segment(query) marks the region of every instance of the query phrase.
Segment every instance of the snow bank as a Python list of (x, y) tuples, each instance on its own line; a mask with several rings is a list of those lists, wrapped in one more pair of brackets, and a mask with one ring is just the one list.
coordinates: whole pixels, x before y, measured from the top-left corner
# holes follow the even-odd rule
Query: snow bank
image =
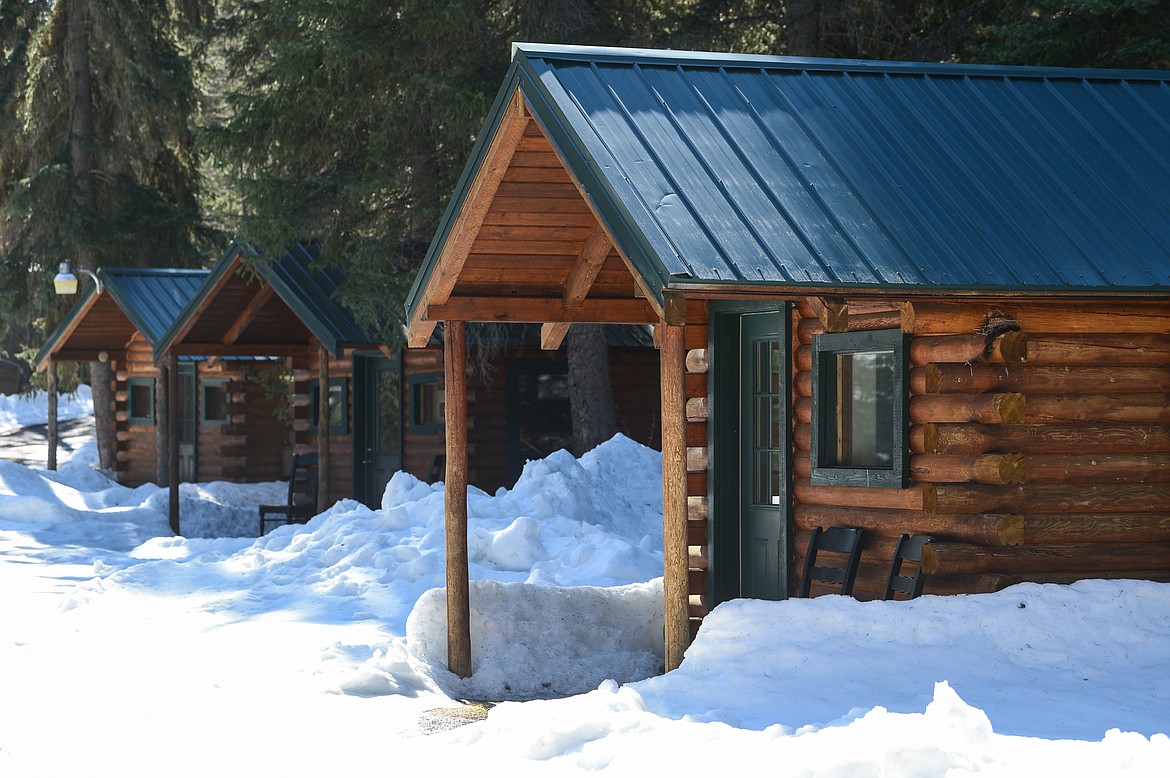
[[(39, 390), (28, 395), (0, 395), (0, 434), (29, 426), (46, 424), (48, 417), (48, 396), (45, 391)], [(74, 393), (58, 394), (58, 420), (66, 420), (93, 415), (93, 410), (91, 387), (81, 384)]]

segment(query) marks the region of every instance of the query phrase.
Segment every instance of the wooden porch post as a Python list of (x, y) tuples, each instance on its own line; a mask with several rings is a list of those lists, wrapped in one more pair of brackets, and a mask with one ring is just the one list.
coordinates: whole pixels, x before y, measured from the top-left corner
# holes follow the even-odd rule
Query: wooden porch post
[(156, 448), (156, 481), (159, 486), (169, 486), (172, 476), (170, 468), (170, 436), (171, 432), (169, 420), (171, 415), (170, 407), (170, 381), (177, 380), (170, 373), (169, 366), (165, 363), (157, 366), (156, 391), (155, 395), (156, 409), (156, 417), (158, 421), (157, 431), (159, 436)]
[(684, 652), (690, 641), (688, 617), (688, 574), (686, 464), (686, 426), (684, 380), (685, 359), (683, 327), (661, 323), (660, 328), (662, 333), (660, 355), (661, 377), (661, 426), (664, 527), (665, 667), (668, 672), (681, 664)]
[(172, 352), (167, 357), (167, 371), (170, 379), (167, 384), (168, 404), (168, 412), (165, 422), (167, 426), (167, 441), (169, 482), (169, 517), (171, 529), (176, 535), (180, 534), (179, 451), (179, 399), (178, 362), (177, 355)]
[(467, 403), (465, 323), (461, 321), (446, 321), (445, 327), (444, 369), (445, 387), (446, 470), (445, 483), (446, 576), (448, 643), (448, 669), (463, 678), (472, 676), (467, 527)]
[(330, 434), (329, 381), (329, 358), (328, 349), (322, 344), (318, 344), (318, 415), (317, 424), (318, 434), (317, 438), (318, 448), (318, 496), (317, 509), (318, 513), (323, 512), (328, 505)]
[(57, 453), (59, 442), (58, 395), (58, 384), (57, 361), (50, 359), (47, 378), (48, 382), (47, 392), (48, 408), (47, 431), (48, 442), (47, 469), (52, 470), (57, 470)]

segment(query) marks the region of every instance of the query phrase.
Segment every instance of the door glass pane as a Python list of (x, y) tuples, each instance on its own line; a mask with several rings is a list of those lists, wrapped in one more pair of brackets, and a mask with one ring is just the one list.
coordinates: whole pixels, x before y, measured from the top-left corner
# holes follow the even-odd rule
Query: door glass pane
[(782, 439), (780, 395), (782, 363), (779, 340), (769, 339), (754, 342), (752, 350), (754, 374), (751, 384), (753, 389), (752, 473), (753, 477), (752, 498), (755, 505), (780, 505), (781, 495), (780, 466), (781, 459), (780, 448)]
[(891, 468), (893, 460), (894, 375), (895, 363), (893, 351), (868, 352), (837, 355), (838, 399), (837, 440), (837, 465), (865, 468)]

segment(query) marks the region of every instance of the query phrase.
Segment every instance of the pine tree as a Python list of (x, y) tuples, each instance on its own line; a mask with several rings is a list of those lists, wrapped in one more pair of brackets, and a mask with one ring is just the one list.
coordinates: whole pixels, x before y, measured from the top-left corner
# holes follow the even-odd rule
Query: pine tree
[[(0, 5), (4, 44), (0, 166), (0, 314), (8, 323), (28, 329), (28, 346), (39, 345), (70, 302), (53, 297), (50, 284), (58, 263), (65, 260), (90, 269), (103, 265), (191, 265), (203, 260), (201, 218), (189, 120), (194, 103), (190, 69), (179, 44), (182, 23), (200, 18), (197, 2), (179, 9), (167, 3), (138, 0), (98, 3), (88, 0), (61, 0)], [(92, 362), (90, 380), (93, 385), (99, 450), (103, 467), (112, 465), (114, 440), (109, 366)]]

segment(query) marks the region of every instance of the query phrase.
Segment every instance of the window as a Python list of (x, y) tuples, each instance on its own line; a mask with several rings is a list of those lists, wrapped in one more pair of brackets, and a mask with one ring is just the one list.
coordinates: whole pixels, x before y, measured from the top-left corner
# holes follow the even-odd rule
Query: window
[(128, 414), (128, 422), (132, 424), (153, 425), (155, 421), (154, 392), (154, 379), (146, 378), (129, 378), (128, 383), (128, 394), (127, 398)]
[[(328, 403), (329, 433), (343, 435), (348, 432), (347, 398), (347, 378), (334, 378), (329, 380)], [(313, 379), (310, 384), (310, 434), (317, 434), (320, 411), (320, 383), (318, 379)]]
[(207, 427), (221, 426), (229, 423), (228, 402), (229, 398), (226, 389), (226, 379), (206, 379), (202, 381), (201, 425)]
[(445, 423), (445, 389), (440, 386), (442, 375), (438, 373), (429, 373), (408, 377), (410, 392), (411, 414), (411, 426), (415, 432), (436, 432), (442, 429)]
[(815, 336), (813, 344), (813, 388), (812, 479), (814, 484), (902, 488), (908, 484), (908, 454), (906, 450), (906, 422), (908, 411), (907, 337), (897, 329), (872, 332), (828, 333)]

